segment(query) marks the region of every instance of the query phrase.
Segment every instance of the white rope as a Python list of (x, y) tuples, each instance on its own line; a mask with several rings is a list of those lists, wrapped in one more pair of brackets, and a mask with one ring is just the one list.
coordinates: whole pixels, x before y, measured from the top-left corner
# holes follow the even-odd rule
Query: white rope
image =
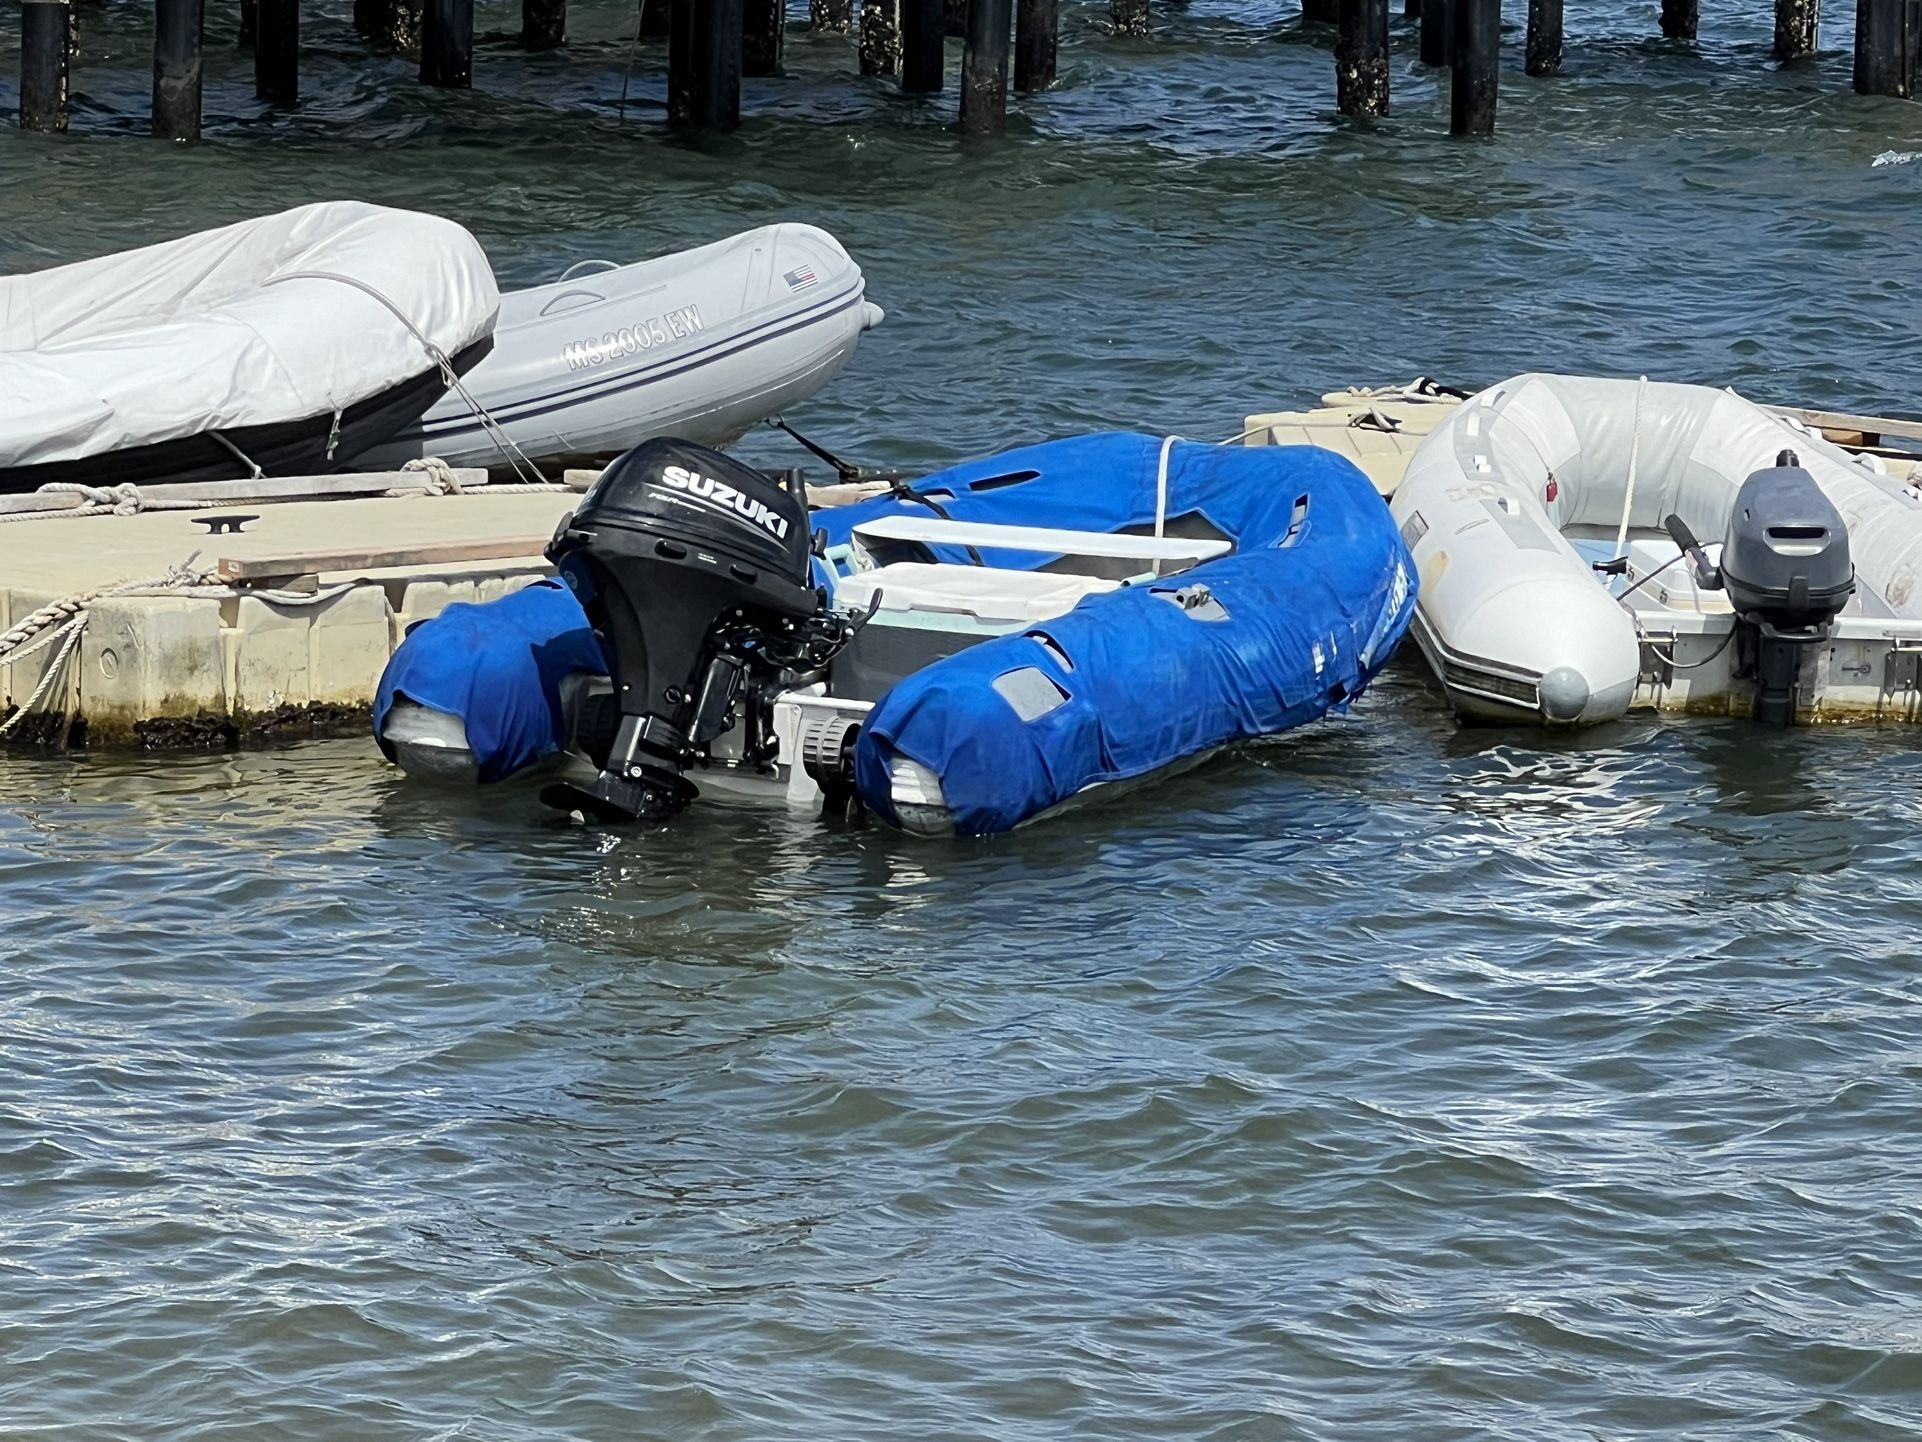
[(333, 600), (365, 583), (349, 580), (312, 593), (276, 589), (254, 588), (240, 589), (223, 584), (192, 585), (154, 590), (135, 590), (123, 593), (126, 597), (163, 596), (202, 599), (230, 600), (240, 598), (260, 599), (277, 606), (291, 607), (320, 605)]
[(420, 489), (398, 488), (383, 493), (391, 499), (421, 495), (503, 495), (565, 492), (571, 488), (561, 483), (544, 481), (486, 485), (474, 491), (464, 489), (454, 468), (441, 458), (429, 456), (408, 461), (402, 468), (406, 472), (425, 473), (426, 479)]
[[(264, 478), (264, 472), (261, 466), (218, 430), (210, 430), (206, 433), (227, 450), (244, 465), (248, 468), (250, 474), (246, 479), (259, 481)], [(340, 412), (336, 411), (336, 429)], [(332, 446), (330, 442), (328, 455), (331, 456)]]
[(89, 614), (85, 607), (74, 612), (65, 624), (43, 630), (38, 637), (6, 654), (5, 665), (16, 665), (48, 646), (64, 634), (67, 626)]
[(120, 583), (83, 592), (46, 604), (0, 636), (0, 665), (16, 665), (61, 638), (61, 648), (47, 666), (33, 694), (0, 727), (0, 737), (6, 736), (44, 699), (87, 627), (91, 604), (99, 599), (137, 594), (174, 594), (203, 586), (212, 574), (208, 569), (193, 569), (198, 552), (162, 576)]
[(401, 469), (406, 473), (424, 473), (424, 480), (418, 491), (408, 488), (396, 488), (385, 493), (389, 498), (422, 494), (431, 496), (463, 494), (463, 488), (453, 468), (443, 458), (428, 456), (407, 461)]
[(1631, 450), (1622, 512), (1616, 546), (1616, 559), (1627, 555), (1626, 539), (1635, 492), (1639, 459), (1640, 428), (1645, 394), (1648, 383), (1647, 375), (1642, 375), (1639, 381), (1636, 395), (1631, 442)]
[(39, 487), (39, 493), (73, 495), (82, 497), (79, 505), (56, 510), (13, 512), (0, 515), (0, 523), (100, 515), (128, 516), (146, 512), (199, 510), (236, 502), (163, 499), (147, 496), (133, 483), (99, 486), (70, 482), (51, 482)]
[(83, 610), (61, 631), (51, 635), (65, 635), (65, 641), (58, 653), (45, 669), (39, 684), (23, 706), (18, 707), (4, 723), (0, 723), (0, 739), (9, 734), (38, 706), (61, 673), (85, 629), (89, 613)]
[[(1156, 539), (1163, 539), (1167, 502), (1167, 488), (1170, 453), (1180, 437), (1172, 435), (1165, 437), (1160, 449), (1157, 473), (1157, 492), (1155, 521), (1153, 534)], [(1153, 574), (1158, 577), (1161, 573), (1161, 559), (1157, 556), (1153, 568)]]
[(375, 287), (356, 277), (330, 272), (293, 272), (270, 279), (268, 285), (297, 280), (320, 279), (348, 285), (373, 298), (393, 315), (413, 336), (439, 368), (450, 389), (462, 399), (521, 480), (528, 483), (545, 482), (545, 476), (473, 395), (443, 350), (421, 331), (396, 304)]

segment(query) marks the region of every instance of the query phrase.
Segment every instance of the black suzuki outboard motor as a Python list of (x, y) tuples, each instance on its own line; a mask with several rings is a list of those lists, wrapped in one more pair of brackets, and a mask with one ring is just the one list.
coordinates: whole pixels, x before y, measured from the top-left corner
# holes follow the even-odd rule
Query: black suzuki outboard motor
[(1730, 514), (1718, 571), (1709, 566), (1677, 517), (1669, 517), (1669, 531), (1695, 558), (1698, 583), (1724, 587), (1739, 619), (1737, 675), (1746, 670), (1756, 680), (1755, 720), (1781, 726), (1793, 721), (1796, 682), (1804, 654), (1829, 638), (1834, 620), (1856, 588), (1848, 535), (1842, 518), (1791, 449), (1779, 454), (1775, 467), (1751, 473), (1740, 488)]
[(606, 820), (661, 820), (674, 815), (696, 792), (682, 774), (705, 744), (734, 724), (738, 698), (797, 670), (818, 669), (844, 639), (845, 623), (827, 615), (824, 595), (811, 585), (807, 504), (798, 474), (780, 482), (718, 452), (679, 440), (657, 438), (631, 450), (605, 469), (546, 551), (583, 606), (609, 661), (616, 717), (587, 748), (602, 771), (588, 787), (551, 787), (543, 799)]

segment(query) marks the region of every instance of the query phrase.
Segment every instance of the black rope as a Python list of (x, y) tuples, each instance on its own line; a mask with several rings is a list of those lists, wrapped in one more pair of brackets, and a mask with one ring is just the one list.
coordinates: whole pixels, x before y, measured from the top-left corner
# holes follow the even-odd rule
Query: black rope
[[(843, 459), (800, 433), (779, 417), (768, 419), (767, 424), (785, 433), (813, 454), (831, 466), (844, 481), (858, 481), (862, 479), (886, 480), (895, 499), (927, 507), (937, 518), (952, 521), (953, 517), (942, 505), (930, 497), (914, 489), (904, 473), (871, 473)], [(985, 562), (977, 548), (968, 544), (963, 548), (975, 566), (984, 566)]]
[(844, 481), (854, 481), (860, 479), (864, 473), (860, 467), (843, 459), (806, 437), (789, 425), (780, 416), (768, 419), (769, 425), (784, 432), (818, 458), (831, 466)]

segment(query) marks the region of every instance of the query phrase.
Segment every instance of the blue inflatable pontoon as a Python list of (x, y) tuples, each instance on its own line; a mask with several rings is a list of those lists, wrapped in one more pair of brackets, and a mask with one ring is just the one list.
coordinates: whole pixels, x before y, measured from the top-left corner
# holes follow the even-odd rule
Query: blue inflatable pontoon
[[(752, 789), (806, 803), (858, 801), (884, 821), (913, 831), (979, 835), (1006, 831), (1097, 786), (1149, 776), (1240, 740), (1280, 733), (1347, 706), (1361, 694), (1406, 631), (1415, 604), (1413, 563), (1372, 484), (1345, 458), (1311, 447), (1232, 447), (1117, 432), (1037, 445), (954, 467), (874, 500), (813, 513), (812, 578), (849, 626), (822, 675), (787, 671), (767, 716), (752, 722), (742, 701), (726, 714), (736, 730), (691, 759), (686, 775), (699, 788)], [(375, 717), (384, 745), (408, 764), (396, 734), (419, 738), (422, 709), (456, 720), (481, 780), (567, 747), (595, 754), (563, 700), (564, 668), (587, 663), (606, 611), (607, 573), (562, 560), (563, 575), (587, 600), (586, 610), (552, 587), (536, 600), (514, 597), (418, 627), (394, 657)], [(734, 510), (768, 531), (777, 518), (736, 484)], [(603, 736), (598, 760), (635, 751)], [(785, 633), (771, 623), (763, 654)], [(500, 627), (479, 623), (497, 607)]]

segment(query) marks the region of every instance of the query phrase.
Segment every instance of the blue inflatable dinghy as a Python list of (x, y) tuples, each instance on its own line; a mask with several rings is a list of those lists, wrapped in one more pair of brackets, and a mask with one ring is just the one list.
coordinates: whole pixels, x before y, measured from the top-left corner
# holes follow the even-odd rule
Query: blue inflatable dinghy
[[(568, 586), (450, 611), (407, 637), (384, 678), (374, 720), (384, 748), (410, 770), (491, 779), (545, 755), (569, 754), (577, 775), (555, 800), (603, 815), (670, 815), (696, 788), (840, 808), (858, 804), (890, 824), (918, 833), (979, 835), (1005, 831), (1097, 788), (1179, 767), (1233, 742), (1277, 734), (1345, 707), (1363, 692), (1409, 626), (1416, 594), (1412, 561), (1372, 484), (1345, 458), (1311, 447), (1234, 447), (1116, 432), (1037, 445), (958, 466), (867, 502), (807, 514), (771, 480), (712, 451), (653, 441), (610, 467), (550, 549)], [(615, 679), (581, 681), (598, 654)]]

